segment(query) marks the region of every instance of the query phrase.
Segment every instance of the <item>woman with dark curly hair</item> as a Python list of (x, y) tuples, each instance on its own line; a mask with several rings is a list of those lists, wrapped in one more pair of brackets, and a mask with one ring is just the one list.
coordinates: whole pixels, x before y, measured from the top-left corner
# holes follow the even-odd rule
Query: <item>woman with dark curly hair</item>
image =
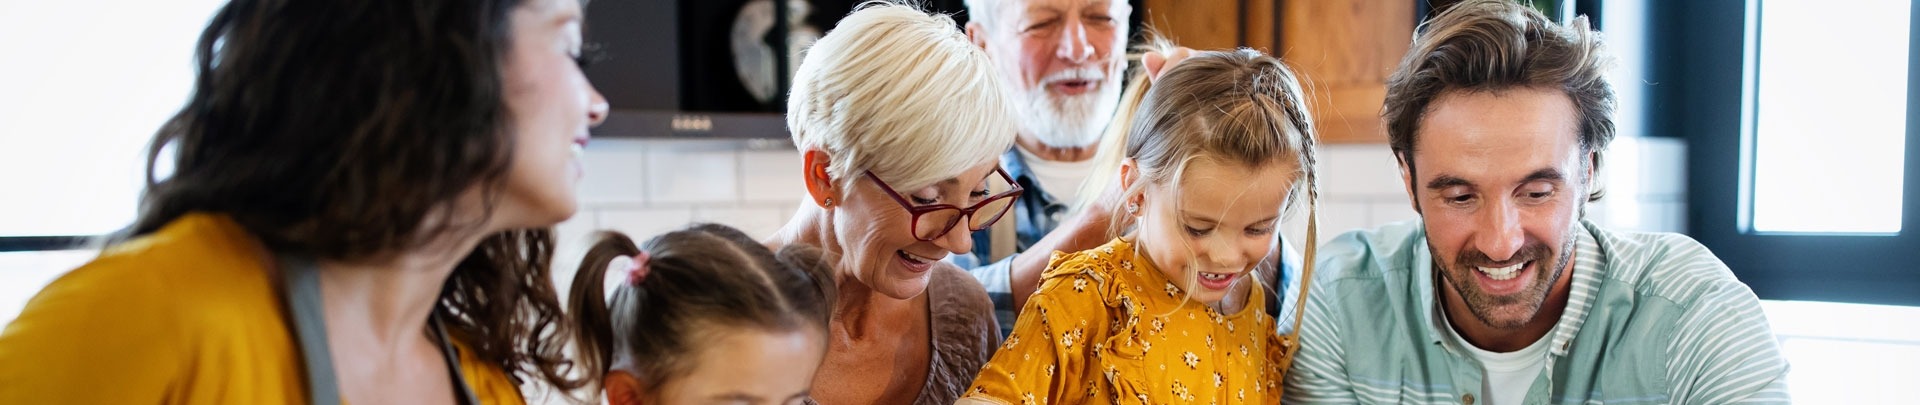
[(233, 0), (215, 15), (198, 42), (195, 91), (182, 110), (159, 130), (150, 146), (148, 182), (137, 221), (93, 261), (46, 286), (0, 336), (0, 403), (521, 403), (520, 384), (537, 381), (569, 390), (585, 384), (569, 375), (563, 351), (567, 327), (548, 272), (554, 243), (550, 227), (575, 213), (580, 148), (608, 108), (575, 64), (581, 48), (582, 4), (577, 0)]

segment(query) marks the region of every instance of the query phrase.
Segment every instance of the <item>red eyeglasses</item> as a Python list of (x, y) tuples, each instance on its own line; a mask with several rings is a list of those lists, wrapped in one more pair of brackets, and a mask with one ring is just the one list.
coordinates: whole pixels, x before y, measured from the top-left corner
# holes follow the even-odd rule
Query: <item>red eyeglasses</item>
[(991, 196), (966, 208), (948, 204), (940, 204), (917, 206), (905, 198), (870, 171), (865, 173), (866, 177), (874, 182), (891, 197), (912, 215), (911, 233), (920, 241), (931, 241), (945, 235), (964, 217), (968, 220), (968, 228), (972, 231), (985, 230), (1008, 212), (1024, 189), (1017, 183), (1002, 169), (996, 167), (994, 172), (1008, 186), (1009, 190)]

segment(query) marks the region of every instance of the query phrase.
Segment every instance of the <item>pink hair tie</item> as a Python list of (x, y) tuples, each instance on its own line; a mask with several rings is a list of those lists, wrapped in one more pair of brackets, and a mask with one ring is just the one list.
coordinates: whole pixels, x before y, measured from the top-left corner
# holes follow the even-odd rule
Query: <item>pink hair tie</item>
[[(603, 300), (610, 303), (618, 290), (623, 286), (630, 286), (637, 287), (647, 276), (650, 271), (649, 267), (650, 255), (644, 251), (632, 256), (617, 256), (608, 263), (610, 268), (605, 272), (603, 282)], [(622, 266), (619, 268), (611, 268), (614, 266)]]
[(650, 255), (644, 251), (640, 251), (639, 253), (631, 257), (628, 262), (626, 283), (630, 285), (639, 285), (646, 278), (650, 271), (649, 265)]

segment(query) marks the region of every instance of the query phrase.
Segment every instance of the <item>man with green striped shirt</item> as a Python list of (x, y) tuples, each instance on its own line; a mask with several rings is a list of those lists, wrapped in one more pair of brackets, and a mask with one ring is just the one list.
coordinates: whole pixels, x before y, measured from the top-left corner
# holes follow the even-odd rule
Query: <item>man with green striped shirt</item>
[(1321, 248), (1302, 332), (1303, 346), (1287, 376), (1286, 403), (1667, 404), (1787, 403), (1787, 367), (1755, 296), (1707, 249), (1683, 235), (1611, 232), (1583, 219), (1585, 205), (1601, 196), (1593, 180), (1603, 151), (1613, 136), (1614, 95), (1602, 71), (1609, 61), (1584, 17), (1560, 26), (1524, 6), (1501, 0), (1468, 0), (1445, 11), (1426, 26), (1389, 81), (1384, 112), (1390, 143), (1419, 221), (1345, 234)]

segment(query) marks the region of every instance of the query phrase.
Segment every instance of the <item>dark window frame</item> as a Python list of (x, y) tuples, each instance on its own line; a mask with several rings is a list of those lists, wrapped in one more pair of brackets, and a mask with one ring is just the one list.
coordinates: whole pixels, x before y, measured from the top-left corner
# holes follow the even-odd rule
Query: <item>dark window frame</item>
[[(1652, 24), (1658, 28), (1654, 67), (1660, 101), (1654, 128), (1688, 139), (1689, 232), (1724, 261), (1760, 298), (1920, 306), (1920, 135), (1920, 68), (1920, 30), (1909, 29), (1908, 95), (1902, 229), (1896, 235), (1859, 235), (1758, 232), (1748, 229), (1748, 212), (1743, 210), (1752, 167), (1753, 94), (1750, 90), (1758, 74), (1749, 75), (1745, 67), (1758, 49), (1759, 0), (1678, 2), (1653, 16), (1667, 24)], [(1920, 7), (1914, 7), (1912, 21), (1920, 22)]]

